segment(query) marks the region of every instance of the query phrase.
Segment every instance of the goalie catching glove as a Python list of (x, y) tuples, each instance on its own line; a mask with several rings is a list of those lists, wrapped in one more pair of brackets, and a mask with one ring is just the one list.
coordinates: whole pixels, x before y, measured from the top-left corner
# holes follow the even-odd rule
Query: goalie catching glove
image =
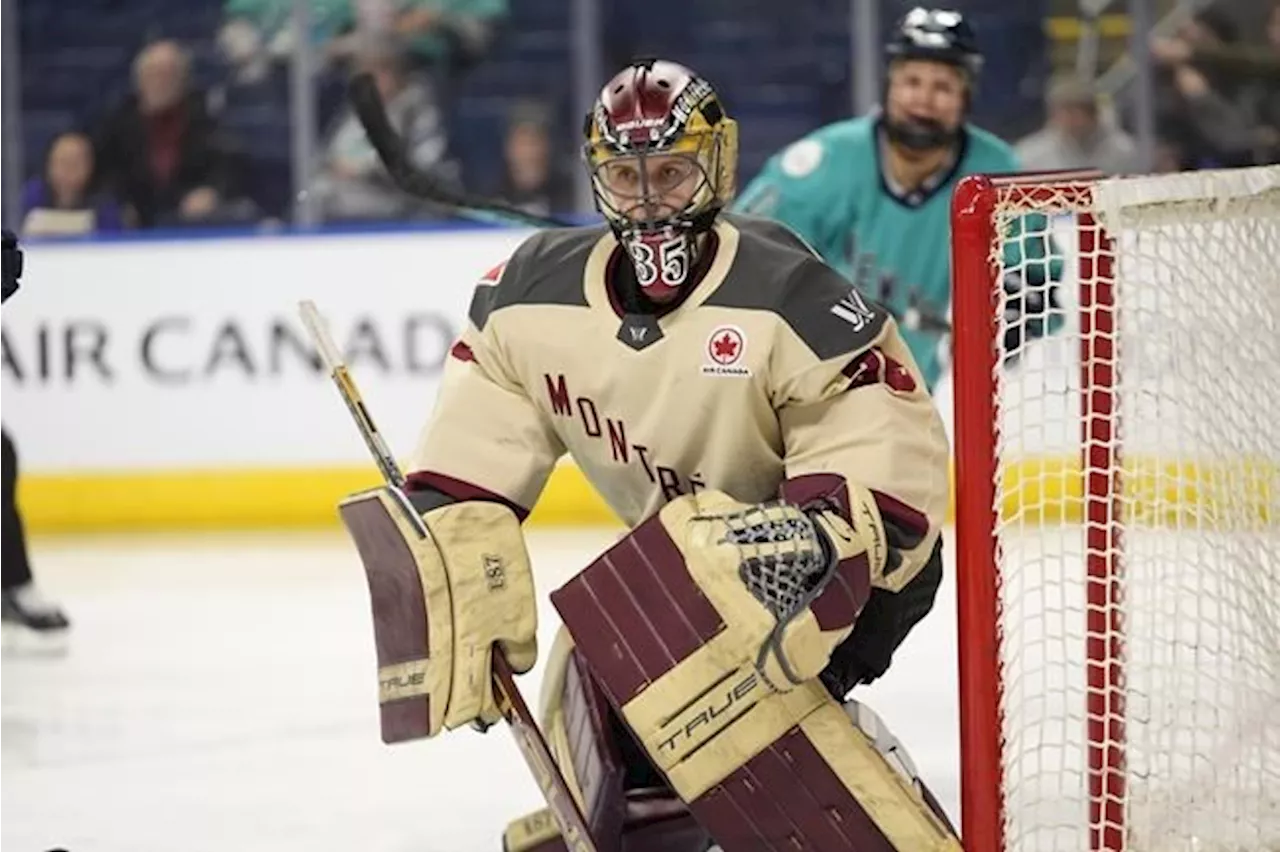
[(536, 606), (530, 562), (519, 521), (508, 507), (493, 502), (469, 501), (446, 505), (419, 516), (402, 491), (389, 486), (353, 495), (340, 504), (340, 514), (360, 554), (369, 585), (377, 654), (383, 741), (388, 743), (431, 736), (472, 722), (487, 727), (503, 717), (494, 694), (492, 674), (495, 642), (517, 674), (531, 670), (536, 660)]
[(687, 539), (676, 544), (690, 557), (688, 568), (728, 622), (739, 618), (758, 649), (753, 665), (772, 688), (784, 692), (817, 677), (829, 662), (834, 649), (848, 637), (888, 559), (887, 541), (881, 517), (870, 491), (857, 486), (846, 485), (852, 524), (833, 501), (822, 497), (800, 505), (785, 501), (746, 506), (719, 492), (704, 492), (679, 499), (663, 509), (668, 531), (682, 531)]

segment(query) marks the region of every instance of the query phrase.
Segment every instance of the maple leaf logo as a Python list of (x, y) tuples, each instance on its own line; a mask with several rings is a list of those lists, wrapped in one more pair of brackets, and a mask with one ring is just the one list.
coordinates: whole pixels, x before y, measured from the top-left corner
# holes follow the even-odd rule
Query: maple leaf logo
[(726, 325), (714, 328), (705, 343), (704, 356), (707, 360), (701, 368), (702, 375), (717, 376), (751, 376), (751, 369), (742, 364), (746, 348), (746, 338), (742, 329), (736, 326)]
[(728, 365), (732, 364), (740, 359), (744, 345), (744, 338), (741, 331), (733, 327), (721, 327), (714, 330), (707, 341), (707, 353), (713, 362), (722, 365)]

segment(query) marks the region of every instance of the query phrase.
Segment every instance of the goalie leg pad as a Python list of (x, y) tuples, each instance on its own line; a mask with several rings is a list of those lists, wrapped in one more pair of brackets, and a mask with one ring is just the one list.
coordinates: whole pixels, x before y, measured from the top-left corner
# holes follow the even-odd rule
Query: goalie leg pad
[[(692, 816), (685, 805), (668, 790), (628, 790), (621, 838), (617, 845), (598, 844), (600, 849), (621, 852), (707, 852), (711, 841), (706, 831)], [(520, 817), (509, 825), (503, 837), (503, 852), (570, 852), (559, 834), (553, 817), (548, 810), (543, 809)]]
[[(544, 684), (541, 718), (553, 754), (587, 819), (593, 839), (601, 849), (632, 852), (704, 852), (710, 838), (678, 797), (662, 784), (648, 760), (616, 718), (616, 713), (588, 672), (582, 656), (574, 650), (568, 634), (561, 629), (550, 651)], [(512, 821), (504, 833), (503, 847), (506, 852), (559, 852), (566, 849), (553, 818), (545, 808)], [(642, 767), (631, 766), (632, 759), (644, 762)], [(638, 777), (645, 786), (632, 786)]]
[[(750, 643), (758, 642), (760, 617), (771, 618), (757, 603), (743, 605), (739, 590), (754, 602), (734, 572), (721, 569), (719, 576), (739, 582), (703, 582), (705, 567), (726, 556), (710, 528), (690, 532), (702, 510), (673, 517), (681, 509), (675, 500), (551, 596), (600, 687), (671, 786), (725, 851), (859, 848), (871, 852), (959, 852), (954, 834), (924, 801), (920, 789), (889, 763), (814, 676), (784, 692), (774, 690), (756, 667)], [(628, 625), (625, 637), (613, 625)], [(700, 565), (703, 550), (713, 551)]]
[(606, 847), (614, 847), (621, 836), (624, 808), (624, 785), (625, 767), (611, 728), (611, 708), (587, 672), (581, 655), (569, 645), (566, 649), (563, 678), (555, 685), (560, 689), (547, 708), (549, 738), (556, 761), (573, 786), (593, 838)]
[(518, 521), (508, 508), (494, 503), (468, 502), (441, 507), (420, 518), (400, 489), (385, 487), (355, 494), (341, 502), (339, 512), (364, 565), (370, 593), (377, 656), (382, 739), (388, 743), (434, 736), (443, 728), (454, 728), (478, 719), (490, 724), (501, 718), (492, 689), (492, 645), (499, 642), (516, 672), (528, 671), (536, 657), (536, 611), (530, 567)]
[[(725, 852), (748, 850), (855, 849), (865, 852), (962, 852), (958, 838), (917, 779), (906, 777), (895, 760), (892, 764), (835, 700), (824, 694), (817, 698), (818, 706), (761, 751), (752, 756), (691, 803), (691, 808)], [(738, 725), (752, 725), (751, 714), (768, 711), (768, 704), (788, 697), (777, 694), (763, 702)], [(722, 736), (734, 735), (733, 727)]]
[(917, 788), (924, 803), (951, 834), (958, 836), (958, 832), (939, 802), (918, 774), (915, 764), (905, 747), (868, 705), (850, 700), (843, 704), (845, 712), (889, 766), (893, 767), (910, 784)]

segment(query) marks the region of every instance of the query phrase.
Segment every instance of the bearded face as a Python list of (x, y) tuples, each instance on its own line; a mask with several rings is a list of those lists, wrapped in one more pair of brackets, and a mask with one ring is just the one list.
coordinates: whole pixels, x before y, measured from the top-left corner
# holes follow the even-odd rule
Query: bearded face
[(885, 109), (885, 126), (891, 141), (910, 150), (927, 151), (949, 146), (958, 138), (968, 103), (969, 84), (965, 73), (956, 66), (932, 60), (906, 59), (893, 63), (890, 67)]

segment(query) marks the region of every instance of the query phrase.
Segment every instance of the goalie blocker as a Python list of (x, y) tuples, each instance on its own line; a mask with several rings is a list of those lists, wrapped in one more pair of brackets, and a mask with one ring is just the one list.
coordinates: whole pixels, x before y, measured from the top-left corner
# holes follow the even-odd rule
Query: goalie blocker
[[(701, 852), (712, 838), (722, 850), (958, 850), (959, 841), (935, 799), (919, 780), (908, 756), (868, 707), (839, 704), (816, 677), (875, 586), (891, 589), (896, 579), (885, 575), (884, 530), (864, 508), (871, 496), (836, 476), (821, 475), (790, 483), (784, 492), (803, 502), (752, 506), (710, 490), (674, 500), (551, 596), (567, 628), (553, 648), (544, 687), (543, 725), (602, 848)], [(547, 818), (539, 812), (512, 823), (504, 839), (507, 852), (554, 852), (564, 848)]]
[(536, 607), (530, 563), (518, 519), (508, 507), (493, 502), (469, 501), (446, 505), (419, 515), (401, 490), (391, 486), (354, 494), (340, 504), (340, 514), (358, 550), (367, 575), (374, 623), (383, 742), (389, 743), (434, 736), (442, 730), (473, 723), (487, 727), (503, 717), (493, 687), (493, 656), (495, 643), (501, 648), (514, 672), (528, 672), (536, 660)]

